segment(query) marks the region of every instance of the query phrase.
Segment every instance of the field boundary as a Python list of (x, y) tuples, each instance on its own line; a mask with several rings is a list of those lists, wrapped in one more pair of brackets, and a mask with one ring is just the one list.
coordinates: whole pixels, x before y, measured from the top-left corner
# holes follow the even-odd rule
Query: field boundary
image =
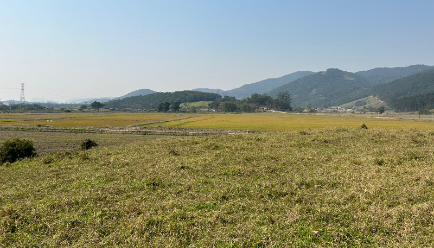
[(262, 131), (238, 130), (214, 129), (205, 129), (183, 128), (164, 127), (160, 126), (152, 127), (145, 127), (142, 125), (138, 125), (130, 127), (94, 128), (66, 128), (48, 127), (50, 126), (42, 127), (0, 127), (0, 131), (21, 131), (44, 132), (52, 132), (75, 133), (88, 133), (111, 134), (127, 134), (150, 135), (157, 135), (180, 136), (196, 136), (219, 135), (244, 134), (253, 133), (258, 133)]

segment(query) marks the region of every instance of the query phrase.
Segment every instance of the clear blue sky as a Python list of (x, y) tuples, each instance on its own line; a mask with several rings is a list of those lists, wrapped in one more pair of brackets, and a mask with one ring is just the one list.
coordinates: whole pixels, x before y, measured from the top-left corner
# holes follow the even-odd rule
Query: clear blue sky
[(26, 100), (43, 97), (47, 100), (65, 101), (76, 98), (120, 96), (137, 89), (149, 88), (158, 91), (170, 91), (191, 89), (201, 87), (230, 89), (272, 77), (278, 77), (300, 70), (320, 71), (329, 68), (338, 68), (352, 72), (380, 67), (395, 67), (416, 64), (434, 65), (434, 0), (402, 1), (398, 0), (330, 1), (275, 1), (233, 0), (206, 1), (86, 0), (0, 0), (0, 100), (19, 99), (21, 83), (25, 83)]

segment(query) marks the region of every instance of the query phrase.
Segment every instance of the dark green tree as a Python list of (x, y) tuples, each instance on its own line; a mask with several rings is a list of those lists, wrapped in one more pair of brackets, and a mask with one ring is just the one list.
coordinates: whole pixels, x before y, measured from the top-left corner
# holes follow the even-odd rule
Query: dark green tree
[(174, 112), (178, 112), (180, 109), (180, 104), (182, 104), (178, 101), (177, 101), (173, 103), (172, 108)]
[(87, 109), (87, 105), (81, 105), (79, 108), (79, 110), (83, 112), (83, 111)]
[(170, 109), (170, 104), (171, 106), (170, 102), (164, 102), (163, 105), (163, 110), (164, 112), (168, 112)]
[(279, 92), (275, 101), (275, 107), (278, 109), (276, 110), (285, 111), (292, 111), (290, 95), (288, 91), (283, 91), (285, 92)]
[(383, 114), (385, 112), (385, 108), (383, 105), (381, 108), (380, 106), (377, 110), (377, 111), (379, 114)]
[(98, 109), (96, 110), (98, 111), (106, 105), (102, 103), (97, 101), (95, 101), (91, 103), (91, 107), (94, 109)]
[(170, 102), (162, 102), (164, 103), (159, 103), (157, 107), (157, 111), (160, 112), (168, 112), (170, 108)]
[(236, 112), (238, 109), (237, 105), (235, 103), (231, 102), (224, 102), (222, 103), (221, 103), (219, 108), (224, 112)]

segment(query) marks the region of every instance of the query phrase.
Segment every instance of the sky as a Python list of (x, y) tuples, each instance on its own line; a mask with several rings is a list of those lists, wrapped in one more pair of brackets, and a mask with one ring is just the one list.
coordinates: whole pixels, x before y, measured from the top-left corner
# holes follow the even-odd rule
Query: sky
[(430, 0), (356, 0), (352, 1), (344, 0), (267, 0), (221, 0), (217, 1), (191, 0), (168, 1), (126, 0), (0, 0), (0, 101), (20, 99), (22, 83), (26, 101), (51, 101), (68, 102), (74, 99), (121, 96), (138, 89), (150, 89), (163, 92), (204, 88), (217, 88), (228, 90), (269, 78), (279, 77), (298, 71), (323, 71), (331, 67), (353, 72), (380, 67), (399, 67), (417, 64), (434, 65), (434, 1)]

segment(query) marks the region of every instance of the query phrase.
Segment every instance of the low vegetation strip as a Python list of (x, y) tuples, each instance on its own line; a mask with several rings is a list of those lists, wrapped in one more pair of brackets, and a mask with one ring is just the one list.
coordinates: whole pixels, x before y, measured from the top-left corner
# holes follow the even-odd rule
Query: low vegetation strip
[(16, 139), (16, 138), (32, 140), (38, 154), (43, 156), (55, 152), (60, 152), (73, 151), (79, 149), (81, 142), (86, 139), (92, 139), (97, 141), (101, 147), (115, 147), (123, 144), (148, 141), (154, 139), (168, 137), (170, 136), (154, 135), (141, 135), (124, 133), (120, 134), (110, 133), (111, 134), (91, 133), (82, 132), (74, 133), (64, 131), (60, 132), (51, 132), (29, 131), (5, 131), (0, 129), (0, 144), (7, 140)]
[(434, 194), (433, 147), (434, 131), (345, 128), (324, 129), (287, 132), (194, 137), (181, 137), (125, 143), (115, 147), (101, 146), (90, 150), (53, 153), (20, 161), (0, 168), (0, 246), (119, 246), (142, 247), (328, 247), (345, 246), (374, 247), (434, 247)]
[(161, 123), (167, 121), (177, 120), (190, 117), (195, 115), (189, 114), (177, 114), (143, 113), (102, 112), (100, 113), (0, 113), (0, 127), (32, 127), (45, 126), (59, 128), (77, 128), (100, 127), (123, 127), (155, 123)]

